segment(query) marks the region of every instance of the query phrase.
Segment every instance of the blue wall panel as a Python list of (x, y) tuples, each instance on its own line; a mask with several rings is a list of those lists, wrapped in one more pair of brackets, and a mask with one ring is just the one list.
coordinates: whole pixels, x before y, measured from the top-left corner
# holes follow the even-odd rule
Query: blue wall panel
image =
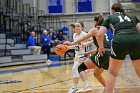
[(78, 0), (78, 12), (92, 12), (93, 11), (92, 8), (92, 2), (89, 0)]
[(48, 12), (51, 13), (63, 13), (63, 0), (48, 0)]
[(140, 0), (132, 0), (132, 2), (140, 2)]
[(49, 10), (49, 13), (63, 13), (62, 8), (62, 6), (48, 6)]

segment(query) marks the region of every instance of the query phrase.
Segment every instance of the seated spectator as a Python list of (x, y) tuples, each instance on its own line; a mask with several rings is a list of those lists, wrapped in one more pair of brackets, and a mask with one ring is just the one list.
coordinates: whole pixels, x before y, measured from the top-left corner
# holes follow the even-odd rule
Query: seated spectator
[(58, 43), (61, 44), (62, 44), (65, 39), (64, 35), (63, 37), (63, 32), (61, 31), (59, 31), (57, 37)]
[(30, 34), (29, 38), (28, 36), (27, 44), (27, 48), (28, 46), (29, 50), (30, 48), (33, 53), (33, 55), (39, 55), (41, 50), (41, 47), (36, 45), (35, 42), (35, 38), (34, 40), (35, 36), (35, 32), (33, 30)]
[(46, 30), (43, 31), (42, 40), (42, 49), (45, 55), (46, 53), (47, 55), (47, 60), (50, 61), (49, 59), (50, 55), (50, 44), (51, 40), (50, 36)]

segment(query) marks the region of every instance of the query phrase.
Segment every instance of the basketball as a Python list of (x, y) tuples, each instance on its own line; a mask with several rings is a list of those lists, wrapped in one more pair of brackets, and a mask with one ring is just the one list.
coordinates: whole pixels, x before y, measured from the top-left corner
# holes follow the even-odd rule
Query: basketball
[(59, 56), (60, 56), (64, 55), (67, 50), (67, 47), (64, 45), (60, 44), (56, 46), (55, 49), (55, 53)]

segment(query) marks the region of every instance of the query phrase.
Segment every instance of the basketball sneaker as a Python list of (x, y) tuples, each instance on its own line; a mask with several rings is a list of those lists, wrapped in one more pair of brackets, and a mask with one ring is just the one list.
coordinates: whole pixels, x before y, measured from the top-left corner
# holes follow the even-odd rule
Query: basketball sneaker
[(88, 87), (85, 87), (75, 92), (78, 93), (85, 93), (93, 91), (92, 90), (91, 86), (86, 86)]
[(73, 87), (69, 89), (68, 93), (77, 93), (75, 92), (79, 89)]
[(84, 88), (81, 89), (76, 91), (76, 93), (83, 93), (84, 92)]
[[(101, 90), (99, 91), (97, 92), (99, 93), (105, 93), (105, 90)], [(113, 93), (115, 93), (114, 90)]]
[(49, 65), (53, 62), (51, 60), (46, 60), (47, 65)]

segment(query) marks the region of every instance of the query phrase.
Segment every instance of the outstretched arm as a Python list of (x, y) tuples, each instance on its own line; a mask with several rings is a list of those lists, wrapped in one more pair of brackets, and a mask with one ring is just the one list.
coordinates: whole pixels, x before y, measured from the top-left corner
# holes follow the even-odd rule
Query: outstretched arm
[(95, 54), (97, 51), (97, 49), (93, 49), (91, 50), (90, 50), (84, 53), (84, 56), (87, 57), (91, 54)]
[(75, 45), (73, 45), (69, 46), (65, 45), (67, 48), (67, 50), (71, 49), (75, 49)]
[(82, 43), (86, 46), (93, 44), (93, 40), (89, 41), (88, 41), (84, 43)]
[(98, 31), (98, 29), (96, 28), (91, 28), (87, 34), (88, 35), (82, 36), (84, 37), (79, 38), (73, 42), (72, 41), (72, 45), (74, 45), (87, 39), (93, 36), (95, 36), (95, 35)]
[(89, 45), (93, 44), (93, 40), (89, 41), (88, 41), (81, 44), (81, 47), (84, 48)]

